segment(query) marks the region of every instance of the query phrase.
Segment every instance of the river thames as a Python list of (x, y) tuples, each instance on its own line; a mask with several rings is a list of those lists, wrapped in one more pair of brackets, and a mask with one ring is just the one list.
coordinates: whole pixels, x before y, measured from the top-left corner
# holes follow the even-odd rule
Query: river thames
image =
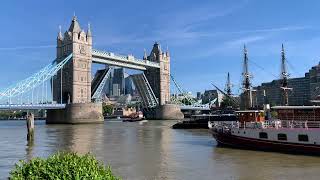
[(319, 179), (320, 157), (316, 157), (299, 155), (292, 155), (268, 152), (260, 152), (217, 147), (215, 141), (207, 130), (176, 130), (170, 128), (176, 121), (150, 121), (142, 125), (138, 123), (126, 123), (114, 121), (107, 121), (103, 124), (73, 125), (46, 125), (44, 121), (35, 121), (35, 140), (33, 145), (28, 145), (26, 141), (26, 132), (25, 121), (0, 121), (0, 179), (6, 179), (10, 171), (18, 160), (23, 159), (25, 160), (34, 157), (45, 157), (59, 150), (69, 150), (81, 153), (91, 152), (101, 161), (111, 166), (115, 174), (125, 179), (136, 180), (171, 179), (185, 180), (190, 179), (208, 180), (233, 179), (253, 180), (262, 179)]

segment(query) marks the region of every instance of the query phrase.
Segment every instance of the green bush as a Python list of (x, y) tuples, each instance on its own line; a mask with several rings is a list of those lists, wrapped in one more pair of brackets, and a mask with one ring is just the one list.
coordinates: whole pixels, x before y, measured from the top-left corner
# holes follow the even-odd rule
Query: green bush
[(97, 161), (92, 155), (88, 154), (80, 156), (75, 153), (60, 152), (51, 156), (46, 159), (38, 158), (34, 158), (28, 162), (21, 161), (16, 165), (15, 169), (10, 172), (10, 178), (8, 179), (17, 180), (28, 179), (32, 180), (39, 179), (54, 180), (58, 179), (63, 180), (78, 180), (82, 179), (107, 180), (118, 180), (119, 178), (113, 175), (110, 167), (106, 167), (102, 164)]
[(114, 109), (113, 105), (109, 105), (103, 104), (103, 114), (105, 115), (109, 115), (113, 114), (113, 107)]

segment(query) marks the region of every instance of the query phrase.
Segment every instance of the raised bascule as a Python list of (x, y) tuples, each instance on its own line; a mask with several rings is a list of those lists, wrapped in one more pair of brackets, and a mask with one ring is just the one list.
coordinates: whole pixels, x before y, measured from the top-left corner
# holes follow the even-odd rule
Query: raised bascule
[(53, 101), (61, 104), (65, 104), (65, 108), (56, 108), (48, 109), (47, 114), (47, 123), (69, 123), (73, 124), (80, 123), (89, 123), (102, 122), (104, 119), (102, 113), (102, 104), (97, 99), (101, 98), (101, 91), (106, 79), (110, 73), (108, 69), (100, 72), (100, 77), (95, 77), (93, 82), (91, 76), (91, 69), (92, 63), (96, 63), (135, 69), (143, 71), (142, 74), (131, 75), (141, 97), (145, 115), (150, 119), (179, 119), (183, 118), (180, 107), (174, 104), (170, 104), (170, 56), (169, 52), (162, 52), (160, 45), (156, 42), (149, 56), (145, 53), (143, 59), (138, 59), (131, 55), (125, 56), (109, 52), (92, 49), (92, 43), (93, 39), (91, 30), (89, 25), (87, 32), (81, 29), (76, 16), (74, 16), (71, 24), (68, 30), (63, 35), (60, 28), (57, 39), (57, 53), (56, 64), (66, 61), (66, 57), (70, 57), (61, 69), (58, 70), (52, 80)]

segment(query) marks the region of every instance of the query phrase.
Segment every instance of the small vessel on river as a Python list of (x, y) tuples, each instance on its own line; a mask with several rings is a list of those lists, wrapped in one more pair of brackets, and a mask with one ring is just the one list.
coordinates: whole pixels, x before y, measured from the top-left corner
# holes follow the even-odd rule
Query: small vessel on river
[(263, 111), (259, 110), (254, 110), (238, 111), (237, 114), (240, 120), (236, 122), (209, 122), (208, 125), (214, 137), (219, 144), (233, 147), (255, 149), (253, 150), (274, 151), (278, 151), (292, 153), (298, 153), (316, 155), (320, 155), (320, 106), (276, 106), (272, 108), (278, 113), (278, 119), (265, 120), (264, 117)]
[(208, 129), (208, 122), (211, 121), (236, 121), (237, 119), (235, 112), (236, 111), (230, 110), (225, 110), (221, 111), (217, 111), (213, 113), (215, 114), (209, 114), (193, 115), (191, 119), (189, 120), (185, 120), (177, 123), (172, 126), (173, 129)]
[(265, 116), (265, 112), (269, 113), (269, 109), (267, 103), (265, 103), (265, 110), (248, 110), (253, 108), (252, 101), (253, 103), (250, 79), (251, 76), (248, 71), (248, 63), (247, 52), (245, 48), (245, 51), (243, 79), (243, 99), (245, 110), (236, 112), (239, 120), (235, 122), (208, 122), (208, 125), (212, 133), (218, 144), (223, 145), (240, 148), (247, 148), (256, 150), (271, 151), (278, 151), (290, 153), (308, 154), (315, 155), (320, 155), (320, 106), (289, 106), (288, 93), (293, 89), (288, 87), (288, 75), (285, 64), (284, 49), (282, 45), (281, 80), (282, 85), (279, 89), (282, 94), (283, 106), (275, 106), (271, 108), (278, 116), (270, 119), (269, 116)]

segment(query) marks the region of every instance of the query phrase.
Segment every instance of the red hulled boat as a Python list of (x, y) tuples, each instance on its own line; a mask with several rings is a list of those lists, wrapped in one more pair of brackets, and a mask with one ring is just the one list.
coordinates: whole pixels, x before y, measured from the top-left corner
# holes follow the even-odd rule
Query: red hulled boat
[(253, 110), (237, 111), (238, 121), (236, 122), (208, 122), (208, 125), (212, 132), (213, 136), (220, 145), (266, 151), (278, 151), (290, 153), (294, 153), (316, 155), (320, 155), (320, 106), (276, 106), (271, 109), (276, 111), (278, 115), (278, 119), (265, 120), (263, 111), (259, 110)]

